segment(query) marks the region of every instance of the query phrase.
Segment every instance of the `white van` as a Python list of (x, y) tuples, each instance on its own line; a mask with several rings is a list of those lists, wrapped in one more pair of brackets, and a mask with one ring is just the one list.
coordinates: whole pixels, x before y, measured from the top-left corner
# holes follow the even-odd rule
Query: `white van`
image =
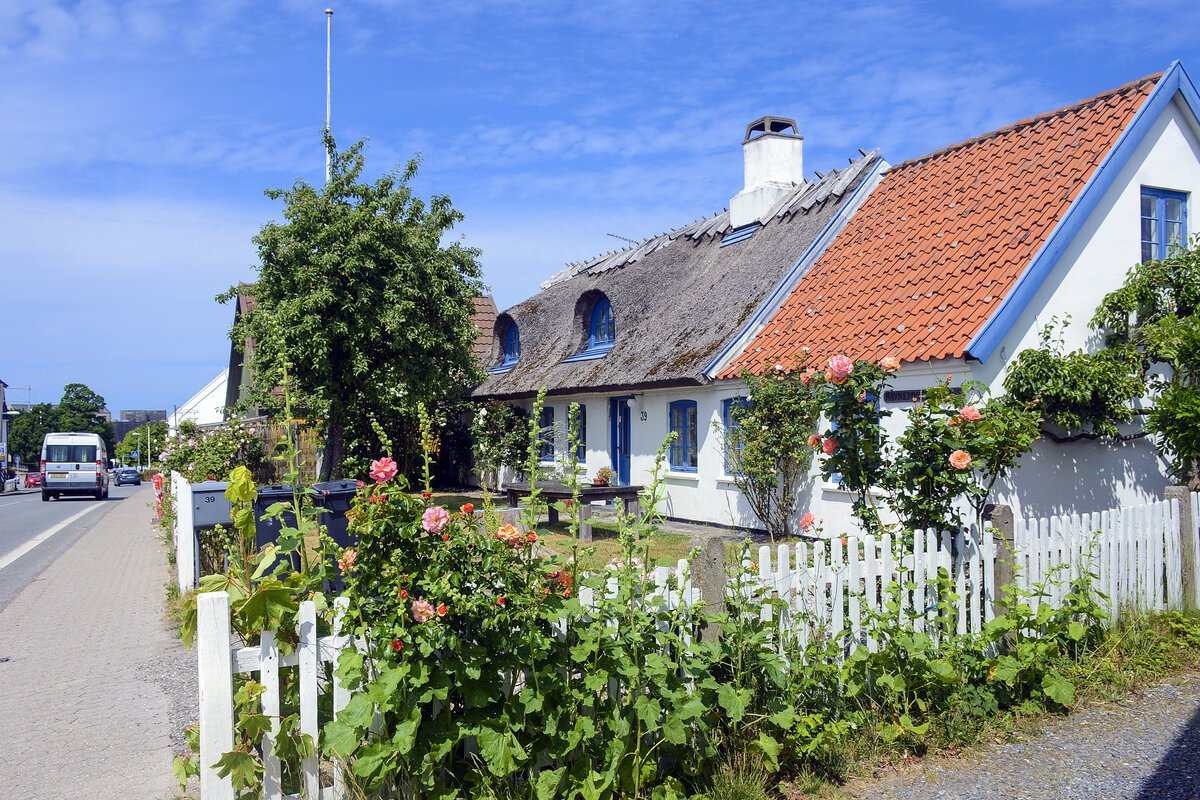
[(90, 495), (98, 499), (108, 497), (109, 483), (106, 467), (108, 457), (103, 439), (96, 433), (54, 432), (45, 434), (41, 452), (41, 471), (43, 475), (42, 500), (47, 501), (52, 497), (57, 498), (63, 495)]

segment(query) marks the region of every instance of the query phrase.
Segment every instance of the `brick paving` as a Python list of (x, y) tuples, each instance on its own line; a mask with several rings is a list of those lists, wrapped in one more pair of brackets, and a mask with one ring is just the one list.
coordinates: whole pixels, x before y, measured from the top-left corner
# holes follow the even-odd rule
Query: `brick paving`
[(11, 660), (0, 664), (0, 794), (7, 798), (35, 799), (174, 798), (178, 788), (171, 775), (172, 747), (169, 726), (169, 699), (153, 672), (177, 644), (162, 620), (166, 554), (150, 521), (151, 490), (143, 488), (92, 523), (92, 527), (0, 613), (0, 654)]

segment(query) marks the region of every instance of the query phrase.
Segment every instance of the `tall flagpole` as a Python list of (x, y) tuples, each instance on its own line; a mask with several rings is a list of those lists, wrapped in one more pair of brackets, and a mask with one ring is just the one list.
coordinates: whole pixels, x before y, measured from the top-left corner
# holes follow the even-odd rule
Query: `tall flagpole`
[[(325, 130), (327, 134), (331, 131), (330, 123), (331, 115), (331, 23), (333, 10), (328, 8), (324, 10), (327, 18), (327, 42), (326, 65), (326, 119)], [(326, 145), (326, 163), (325, 180), (327, 184), (330, 180), (331, 160), (331, 154), (328, 145)]]

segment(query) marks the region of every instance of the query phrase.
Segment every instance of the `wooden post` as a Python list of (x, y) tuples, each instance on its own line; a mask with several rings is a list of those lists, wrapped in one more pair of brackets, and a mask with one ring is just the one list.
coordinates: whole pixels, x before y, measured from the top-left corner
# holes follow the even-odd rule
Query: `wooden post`
[(1000, 614), (1000, 609), (1007, 609), (1013, 598), (1005, 587), (1015, 582), (1013, 566), (1016, 560), (1014, 541), (1015, 517), (1012, 508), (1006, 505), (994, 505), (989, 516), (985, 516), (985, 522), (993, 529), (994, 557), (994, 569), (995, 604), (998, 608), (993, 610), (993, 616)]
[(592, 508), (590, 504), (581, 501), (579, 505), (580, 524), (579, 539), (581, 543), (591, 543), (593, 540), (593, 530), (591, 521), (592, 513)]
[(198, 636), (197, 647), (200, 751), (199, 756), (199, 777), (202, 800), (235, 800), (231, 777), (220, 778), (215, 763), (224, 753), (232, 751), (234, 747), (232, 652), (230, 641), (230, 600), (226, 592), (201, 593), (197, 599), (197, 620)]
[[(700, 551), (691, 566), (693, 585), (700, 590), (700, 599), (706, 604), (705, 612), (711, 614), (722, 614), (726, 611), (725, 594), (727, 581), (726, 566), (726, 551), (724, 541), (715, 536), (708, 536), (699, 540), (693, 539), (688, 549), (694, 549), (698, 546)], [(701, 632), (701, 641), (717, 641), (720, 637), (720, 629), (706, 625)]]
[(1174, 500), (1178, 502), (1179, 531), (1177, 531), (1181, 561), (1181, 570), (1183, 605), (1184, 611), (1192, 611), (1200, 607), (1200, 600), (1197, 596), (1196, 575), (1197, 551), (1197, 521), (1193, 515), (1189, 489), (1185, 486), (1172, 486), (1165, 489), (1165, 500), (1170, 501)]

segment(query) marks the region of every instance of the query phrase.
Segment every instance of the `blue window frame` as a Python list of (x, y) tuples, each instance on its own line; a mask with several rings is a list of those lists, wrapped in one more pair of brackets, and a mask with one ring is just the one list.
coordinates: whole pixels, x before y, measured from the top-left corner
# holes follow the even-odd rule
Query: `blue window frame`
[(515, 323), (510, 325), (506, 334), (503, 365), (511, 366), (519, 361), (520, 353), (519, 329)]
[(615, 325), (610, 302), (606, 299), (601, 299), (596, 304), (592, 313), (589, 331), (589, 340), (588, 349), (606, 347), (610, 348), (615, 340)]
[(1141, 187), (1141, 258), (1143, 262), (1167, 258), (1171, 245), (1184, 245), (1187, 234), (1186, 208), (1187, 200), (1186, 194), (1173, 191)]
[[(724, 463), (724, 471), (727, 476), (736, 474), (731, 468), (729, 457), (729, 435), (740, 427), (732, 411), (736, 407), (748, 405), (748, 399), (743, 397), (735, 397), (722, 400), (722, 413), (726, 439)], [(738, 440), (733, 446), (734, 451), (740, 454), (744, 448), (744, 442)]]
[(695, 401), (681, 400), (670, 403), (669, 410), (669, 431), (678, 434), (670, 449), (670, 468), (675, 471), (695, 472), (698, 468), (697, 405)]
[(543, 407), (540, 412), (539, 421), (540, 461), (554, 461), (555, 455), (554, 408), (550, 407)]

